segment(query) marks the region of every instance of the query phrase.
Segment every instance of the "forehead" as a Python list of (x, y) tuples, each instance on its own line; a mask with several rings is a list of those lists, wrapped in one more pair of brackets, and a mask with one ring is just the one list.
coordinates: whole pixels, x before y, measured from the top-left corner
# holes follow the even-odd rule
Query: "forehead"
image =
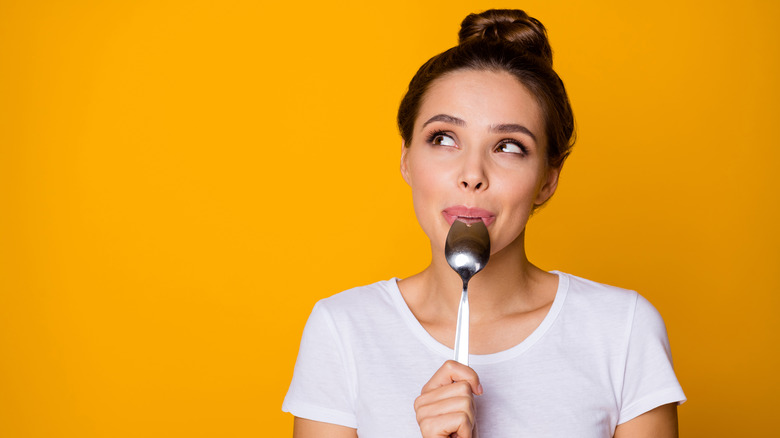
[(487, 127), (498, 124), (509, 123), (521, 123), (533, 131), (538, 136), (543, 135), (541, 110), (535, 97), (522, 83), (509, 73), (501, 71), (471, 70), (459, 70), (445, 75), (435, 80), (424, 96), (415, 125), (416, 129), (420, 129), (422, 124), (431, 117), (438, 114), (446, 114), (462, 119), (471, 127)]

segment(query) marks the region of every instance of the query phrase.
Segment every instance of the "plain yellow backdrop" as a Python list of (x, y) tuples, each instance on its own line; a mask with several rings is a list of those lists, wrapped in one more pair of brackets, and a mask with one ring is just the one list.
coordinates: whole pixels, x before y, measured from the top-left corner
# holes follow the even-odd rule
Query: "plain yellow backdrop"
[(292, 417), (279, 410), (290, 379), (304, 322), (316, 300), (350, 287), (419, 271), (430, 257), (426, 239), (415, 222), (408, 190), (398, 172), (400, 141), (394, 125), (395, 111), (410, 77), (427, 58), (455, 44), (459, 22), (467, 13), (494, 7), (522, 7), (548, 26), (558, 72), (568, 86), (580, 133), (555, 198), (529, 222), (529, 255), (536, 264), (642, 292), (665, 316), (678, 376), (690, 401), (679, 409), (681, 433), (688, 437), (766, 436), (776, 429), (780, 332), (780, 246), (778, 106), (780, 99), (780, 7), (773, 1), (562, 2), (399, 1), (373, 6), (363, 2), (169, 1), (5, 1), (0, 2), (0, 437), (208, 437), (291, 436)]

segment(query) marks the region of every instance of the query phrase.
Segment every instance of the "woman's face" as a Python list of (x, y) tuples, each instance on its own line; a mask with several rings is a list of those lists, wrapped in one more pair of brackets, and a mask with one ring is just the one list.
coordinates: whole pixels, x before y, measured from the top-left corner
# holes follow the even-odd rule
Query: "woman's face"
[(558, 170), (548, 168), (545, 157), (546, 141), (541, 110), (533, 95), (509, 73), (477, 70), (461, 70), (446, 75), (433, 82), (423, 99), (414, 128), (412, 144), (402, 149), (401, 168), (403, 176), (412, 189), (414, 208), (419, 222), (435, 248), (443, 247), (450, 226), (457, 218), (467, 223), (482, 220), (488, 226), (492, 252), (497, 253), (519, 239), (535, 205), (543, 204), (553, 193), (557, 184)]

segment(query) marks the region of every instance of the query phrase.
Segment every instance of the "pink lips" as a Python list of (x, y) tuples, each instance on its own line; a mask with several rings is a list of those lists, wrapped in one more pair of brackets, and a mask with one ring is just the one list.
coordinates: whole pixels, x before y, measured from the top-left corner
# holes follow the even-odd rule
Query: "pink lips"
[(453, 206), (447, 208), (442, 211), (442, 214), (450, 226), (456, 219), (467, 224), (472, 224), (481, 221), (483, 221), (486, 226), (488, 226), (495, 221), (495, 214), (487, 210), (479, 208), (471, 208), (464, 206)]

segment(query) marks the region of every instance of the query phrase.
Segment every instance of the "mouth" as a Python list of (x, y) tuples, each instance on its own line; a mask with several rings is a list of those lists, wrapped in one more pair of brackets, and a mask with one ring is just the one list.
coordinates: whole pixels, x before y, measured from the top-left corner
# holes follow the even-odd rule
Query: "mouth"
[(447, 208), (442, 211), (442, 214), (450, 226), (457, 220), (465, 223), (469, 225), (482, 221), (487, 227), (495, 221), (495, 214), (487, 210), (479, 208), (472, 208), (464, 206), (453, 206)]

